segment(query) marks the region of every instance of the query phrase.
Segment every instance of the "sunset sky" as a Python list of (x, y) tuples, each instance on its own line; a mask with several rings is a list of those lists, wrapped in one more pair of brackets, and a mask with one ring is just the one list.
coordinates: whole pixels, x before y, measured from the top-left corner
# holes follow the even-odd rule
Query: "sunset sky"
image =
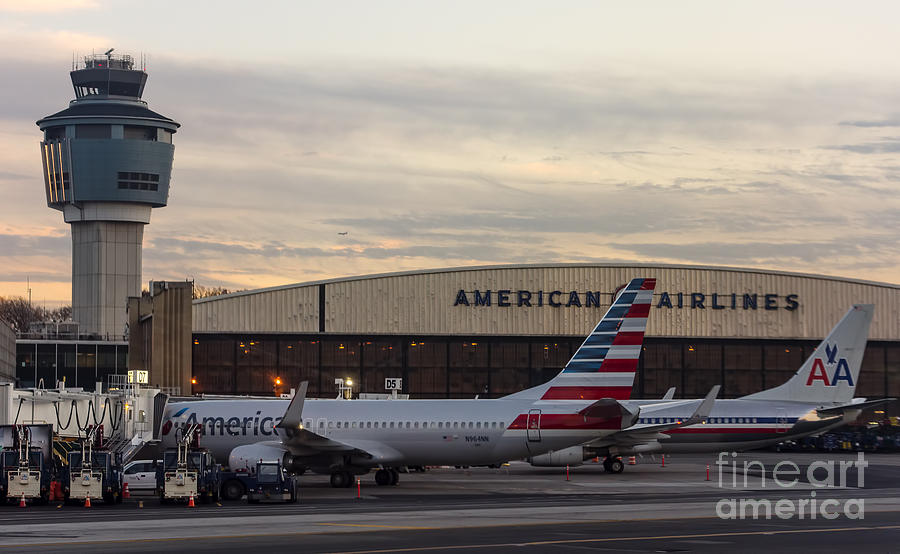
[(52, 306), (70, 301), (71, 243), (62, 214), (45, 206), (35, 120), (65, 108), (74, 96), (68, 75), (73, 56), (108, 50), (149, 57), (148, 107), (180, 122), (169, 206), (154, 211), (144, 239), (143, 280), (194, 279), (198, 284), (243, 289), (362, 274), (466, 265), (575, 262), (651, 262), (764, 268), (900, 283), (900, 66), (897, 3), (765, 2), (234, 2), (0, 1), (0, 295), (25, 295), (28, 278), (36, 301)]

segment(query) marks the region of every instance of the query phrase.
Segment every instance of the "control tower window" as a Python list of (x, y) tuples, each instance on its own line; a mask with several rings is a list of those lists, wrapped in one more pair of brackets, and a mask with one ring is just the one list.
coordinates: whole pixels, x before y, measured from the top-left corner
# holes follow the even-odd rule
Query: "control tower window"
[(157, 129), (153, 127), (131, 126), (125, 125), (123, 135), (124, 139), (157, 141)]
[(107, 139), (111, 138), (111, 125), (87, 124), (76, 126), (76, 138), (93, 139)]
[(66, 135), (66, 131), (65, 126), (58, 126), (56, 127), (51, 127), (46, 129), (45, 134), (45, 140), (49, 141), (54, 140), (64, 139)]
[(172, 140), (173, 132), (166, 129), (158, 129), (158, 140), (165, 143), (172, 144)]
[(149, 191), (158, 191), (159, 175), (140, 172), (118, 172), (118, 189), (142, 190)]

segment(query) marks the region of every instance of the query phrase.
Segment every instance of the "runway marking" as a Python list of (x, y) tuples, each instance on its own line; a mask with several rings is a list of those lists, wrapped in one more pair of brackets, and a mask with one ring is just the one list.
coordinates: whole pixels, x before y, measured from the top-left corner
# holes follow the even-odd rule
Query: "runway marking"
[[(802, 533), (860, 531), (900, 529), (900, 524), (887, 526), (872, 526), (812, 529), (776, 530), (743, 532), (627, 537), (610, 537), (591, 539), (562, 539), (551, 541), (537, 541), (521, 543), (503, 543), (388, 549), (337, 552), (332, 554), (374, 554), (396, 552), (415, 552), (472, 548), (490, 548), (512, 546), (535, 546), (567, 544), (636, 541), (644, 540), (677, 539), (785, 534)], [(178, 541), (236, 539), (301, 536), (322, 534), (322, 531), (297, 531), (278, 533), (252, 533), (227, 535), (142, 538), (91, 540), (85, 541), (71, 540), (64, 542), (0, 544), (0, 550), (8, 548), (55, 546), (66, 544), (75, 546), (97, 544), (171, 542)], [(575, 525), (651, 521), (665, 521), (673, 518), (646, 518), (627, 520), (608, 520), (507, 524), (472, 526), (418, 527), (385, 526), (358, 524), (320, 523), (316, 525), (401, 529), (412, 530), (435, 530), (476, 529), (506, 527), (525, 527), (559, 525)], [(719, 519), (706, 516), (695, 516), (681, 519)]]
[(441, 550), (486, 548), (542, 546), (568, 544), (575, 544), (655, 540), (745, 536), (832, 532), (881, 530), (900, 529), (900, 525), (892, 525), (889, 526), (810, 529), (778, 530), (718, 533), (625, 537), (610, 537), (590, 539), (567, 539), (513, 543), (472, 544), (468, 545), (422, 547), (353, 551), (347, 551), (332, 554), (374, 554), (396, 552), (415, 552)]
[(352, 527), (369, 528), (399, 529), (408, 530), (431, 530), (442, 529), (439, 527), (411, 526), (396, 526), (388, 525), (366, 524), (340, 523), (316, 523), (316, 525), (327, 526)]

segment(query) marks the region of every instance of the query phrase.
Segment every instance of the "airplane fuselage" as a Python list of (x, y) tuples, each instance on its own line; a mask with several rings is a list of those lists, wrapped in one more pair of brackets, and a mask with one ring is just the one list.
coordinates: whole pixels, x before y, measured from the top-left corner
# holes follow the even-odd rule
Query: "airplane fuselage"
[[(707, 420), (703, 423), (674, 429), (665, 432), (671, 438), (659, 441), (659, 452), (705, 452), (721, 450), (746, 450), (774, 445), (785, 440), (821, 433), (844, 423), (844, 418), (840, 416), (820, 417), (816, 410), (821, 404), (797, 402), (739, 399), (717, 400)], [(631, 401), (640, 406), (655, 406), (659, 411), (649, 418), (640, 417), (638, 423), (662, 423), (673, 420), (686, 419), (690, 414), (690, 407), (675, 405), (670, 409), (661, 408), (664, 401), (637, 401)]]
[[(303, 427), (325, 438), (353, 446), (373, 454), (370, 460), (354, 459), (356, 465), (491, 465), (574, 445), (620, 430), (620, 419), (586, 418), (576, 412), (592, 403), (587, 401), (550, 402), (514, 399), (466, 400), (354, 400), (306, 399), (302, 415)], [(219, 462), (224, 462), (233, 448), (254, 443), (280, 441), (286, 431), (276, 427), (288, 405), (288, 400), (212, 400), (177, 402), (167, 405), (162, 432), (163, 446), (174, 445), (177, 426), (188, 423), (200, 423), (203, 427), (201, 445), (211, 450)]]

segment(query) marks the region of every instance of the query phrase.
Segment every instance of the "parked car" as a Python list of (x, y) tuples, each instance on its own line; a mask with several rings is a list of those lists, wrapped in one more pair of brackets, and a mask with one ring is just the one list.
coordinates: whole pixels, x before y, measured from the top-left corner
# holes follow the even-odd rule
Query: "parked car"
[(128, 463), (125, 467), (123, 478), (124, 483), (127, 483), (130, 491), (143, 490), (155, 490), (157, 485), (156, 470), (156, 466), (152, 460), (137, 460)]

